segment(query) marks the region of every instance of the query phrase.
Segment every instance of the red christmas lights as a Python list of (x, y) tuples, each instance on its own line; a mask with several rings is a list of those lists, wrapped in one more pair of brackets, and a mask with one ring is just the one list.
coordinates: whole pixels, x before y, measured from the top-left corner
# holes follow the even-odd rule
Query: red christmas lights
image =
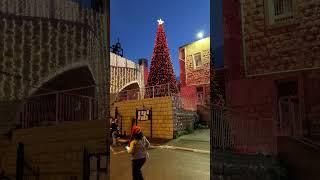
[(156, 38), (151, 64), (147, 85), (149, 86), (162, 85), (170, 85), (170, 89), (171, 93), (175, 93), (177, 92), (177, 88), (176, 79), (174, 72), (173, 67), (170, 56), (169, 50), (162, 20), (158, 20), (159, 23), (157, 31)]

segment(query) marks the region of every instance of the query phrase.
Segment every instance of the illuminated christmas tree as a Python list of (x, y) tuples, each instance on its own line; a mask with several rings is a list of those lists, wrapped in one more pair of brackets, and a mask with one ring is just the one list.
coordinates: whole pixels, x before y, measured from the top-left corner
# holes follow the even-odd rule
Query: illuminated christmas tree
[[(177, 88), (176, 79), (173, 68), (169, 52), (169, 50), (163, 24), (164, 23), (161, 19), (159, 20), (158, 21), (158, 26), (155, 43), (151, 64), (147, 85), (150, 86), (161, 85), (170, 87), (170, 92), (173, 93), (177, 93)], [(163, 96), (163, 94), (159, 95), (159, 94), (156, 96)]]

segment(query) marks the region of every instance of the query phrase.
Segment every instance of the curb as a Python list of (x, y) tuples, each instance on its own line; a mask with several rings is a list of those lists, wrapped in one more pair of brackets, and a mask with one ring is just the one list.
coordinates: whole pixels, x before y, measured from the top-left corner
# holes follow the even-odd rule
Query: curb
[(151, 144), (150, 149), (166, 149), (179, 150), (191, 152), (200, 153), (206, 154), (210, 154), (210, 151), (196, 149), (188, 148), (180, 147), (165, 145), (163, 146), (159, 145), (161, 146), (156, 146), (152, 145)]
[[(157, 144), (152, 144), (151, 142), (150, 149), (167, 149), (178, 150), (190, 152), (201, 153), (206, 154), (210, 154), (210, 151), (204, 150), (195, 149), (191, 148), (180, 147), (176, 146), (165, 145)], [(125, 140), (121, 139), (120, 142), (125, 143), (127, 143), (127, 140)], [(120, 153), (115, 153), (118, 154)]]

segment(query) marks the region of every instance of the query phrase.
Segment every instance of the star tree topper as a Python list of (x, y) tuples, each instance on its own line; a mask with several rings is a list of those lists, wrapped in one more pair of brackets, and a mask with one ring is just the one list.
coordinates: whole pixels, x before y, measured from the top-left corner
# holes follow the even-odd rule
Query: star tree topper
[(157, 20), (159, 25), (163, 24), (165, 22), (160, 18), (161, 19)]

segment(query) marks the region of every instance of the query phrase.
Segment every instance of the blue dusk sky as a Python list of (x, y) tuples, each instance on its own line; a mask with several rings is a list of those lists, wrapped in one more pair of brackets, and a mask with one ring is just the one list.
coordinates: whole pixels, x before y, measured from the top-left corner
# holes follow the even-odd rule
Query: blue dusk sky
[(210, 36), (210, 0), (129, 0), (110, 0), (111, 7), (110, 8), (111, 13), (110, 18), (111, 19), (110, 30), (111, 45), (115, 44), (119, 38), (124, 50), (124, 57), (137, 62), (139, 58), (147, 58), (150, 66), (150, 63), (154, 46), (157, 28), (157, 20), (160, 18), (164, 20), (165, 30), (170, 51), (171, 59), (173, 63), (176, 76), (180, 75), (178, 56), (178, 48), (186, 44), (197, 40), (196, 34), (203, 30), (205, 37)]

